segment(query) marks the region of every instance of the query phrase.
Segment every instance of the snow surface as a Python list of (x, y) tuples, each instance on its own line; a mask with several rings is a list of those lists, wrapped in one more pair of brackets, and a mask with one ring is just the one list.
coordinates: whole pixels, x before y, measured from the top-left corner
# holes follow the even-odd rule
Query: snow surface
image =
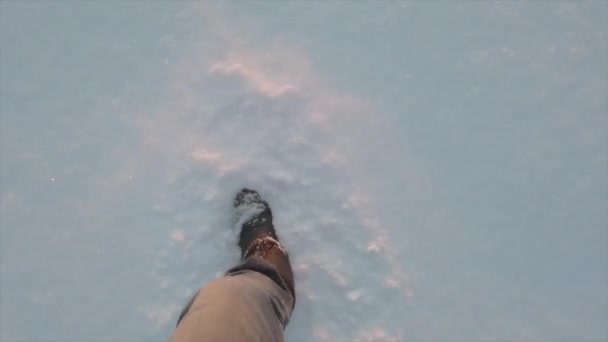
[(198, 288), (238, 262), (239, 253), (230, 220), (232, 197), (243, 186), (258, 189), (271, 205), (279, 235), (292, 256), (299, 302), (285, 335), (290, 341), (521, 340), (607, 340), (608, 302), (608, 108), (607, 3), (602, 1), (498, 2), (246, 2), (1, 1), (0, 6), (1, 213), (0, 220), (0, 341), (166, 341), (187, 298)]

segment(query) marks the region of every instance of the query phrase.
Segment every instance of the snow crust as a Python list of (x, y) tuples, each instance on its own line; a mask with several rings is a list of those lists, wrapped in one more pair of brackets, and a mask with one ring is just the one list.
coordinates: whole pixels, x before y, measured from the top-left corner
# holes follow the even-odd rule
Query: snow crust
[(608, 315), (607, 179), (607, 27), (605, 2), (283, 2), (116, 2), (0, 1), (0, 341), (162, 341), (170, 336), (181, 308), (198, 288), (239, 262), (236, 227), (261, 209), (252, 205), (232, 210), (233, 195), (243, 187), (257, 189), (271, 206), (278, 235), (289, 252), (296, 276), (297, 306), (286, 332), (288, 341), (369, 341), (606, 340)]

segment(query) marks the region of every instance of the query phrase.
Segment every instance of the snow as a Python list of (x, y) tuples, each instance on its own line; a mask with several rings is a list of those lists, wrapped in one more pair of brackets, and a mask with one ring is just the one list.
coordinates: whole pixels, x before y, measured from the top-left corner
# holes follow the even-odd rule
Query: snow
[(608, 105), (607, 6), (606, 2), (216, 2), (1, 2), (0, 7), (0, 341), (160, 341), (169, 338), (181, 308), (195, 291), (239, 261), (231, 201), (241, 187), (256, 188), (271, 205), (279, 237), (289, 251), (296, 275), (297, 305), (285, 335), (289, 341), (514, 340), (608, 340), (608, 182)]

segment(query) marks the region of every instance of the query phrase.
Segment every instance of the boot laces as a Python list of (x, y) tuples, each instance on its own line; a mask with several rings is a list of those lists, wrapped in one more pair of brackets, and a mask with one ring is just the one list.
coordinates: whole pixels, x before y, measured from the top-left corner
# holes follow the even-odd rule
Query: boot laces
[(283, 254), (287, 255), (287, 252), (278, 240), (277, 240), (271, 236), (266, 236), (257, 239), (249, 246), (243, 256), (243, 260), (245, 260), (251, 256), (256, 255), (262, 257), (269, 251), (274, 248), (276, 248), (282, 252)]

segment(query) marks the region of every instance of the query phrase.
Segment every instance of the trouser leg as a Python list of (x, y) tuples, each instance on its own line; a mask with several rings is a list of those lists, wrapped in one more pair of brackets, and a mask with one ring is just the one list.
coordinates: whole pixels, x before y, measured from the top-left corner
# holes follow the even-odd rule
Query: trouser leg
[(251, 257), (241, 264), (229, 270), (225, 276), (208, 284), (197, 293), (183, 310), (171, 342), (230, 341), (283, 341), (283, 331), (289, 320), (295, 303), (293, 276), (288, 258), (280, 258), (269, 253), (270, 260), (256, 256)]
[(254, 255), (246, 260), (241, 264), (229, 270), (226, 274), (228, 276), (236, 274), (243, 270), (251, 270), (259, 272), (265, 275), (274, 281), (279, 286), (285, 290), (289, 291), (293, 299), (293, 306), (295, 306), (295, 289), (294, 278), (289, 257), (284, 251), (277, 248), (272, 248), (264, 253), (263, 257)]

